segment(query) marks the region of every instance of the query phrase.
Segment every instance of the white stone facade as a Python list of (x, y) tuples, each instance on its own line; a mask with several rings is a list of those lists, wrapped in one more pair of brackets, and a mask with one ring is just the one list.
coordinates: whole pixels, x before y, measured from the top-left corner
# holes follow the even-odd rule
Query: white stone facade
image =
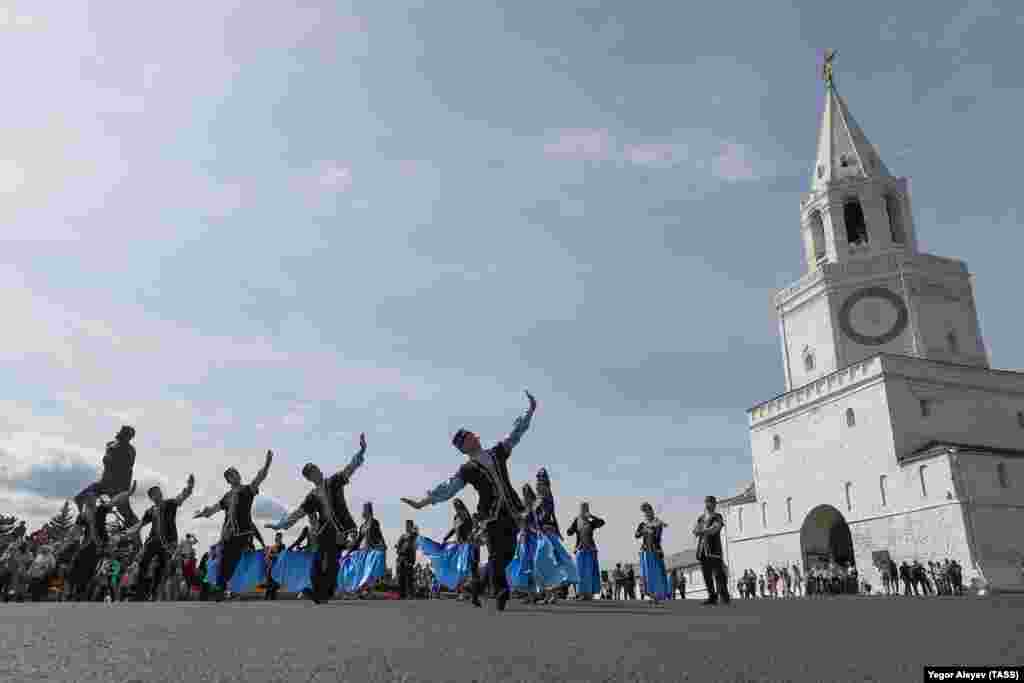
[[(962, 262), (919, 253), (905, 178), (893, 179), (833, 88), (828, 89), (813, 190), (802, 206), (805, 253), (810, 273), (776, 296), (788, 392), (749, 410), (754, 487), (722, 505), (726, 516), (725, 553), (732, 583), (746, 568), (762, 573), (766, 565), (808, 567), (816, 553), (830, 548), (825, 519), (842, 518), (849, 527), (855, 564), (869, 582), (878, 583), (871, 553), (887, 550), (895, 562), (955, 559), (963, 568), (966, 583), (976, 576), (1003, 590), (1024, 590), (1024, 373), (990, 370), (967, 267)], [(864, 227), (847, 230), (844, 220)]]

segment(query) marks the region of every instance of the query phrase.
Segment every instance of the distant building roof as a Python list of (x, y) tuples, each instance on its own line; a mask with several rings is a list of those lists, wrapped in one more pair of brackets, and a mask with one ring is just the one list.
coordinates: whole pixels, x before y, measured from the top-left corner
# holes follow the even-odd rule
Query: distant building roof
[(734, 496), (724, 499), (718, 501), (718, 505), (725, 507), (753, 502), (757, 500), (755, 483), (751, 482), (742, 492)]
[(683, 568), (699, 564), (696, 558), (696, 548), (691, 548), (665, 557), (665, 563), (666, 569), (670, 571), (674, 569)]

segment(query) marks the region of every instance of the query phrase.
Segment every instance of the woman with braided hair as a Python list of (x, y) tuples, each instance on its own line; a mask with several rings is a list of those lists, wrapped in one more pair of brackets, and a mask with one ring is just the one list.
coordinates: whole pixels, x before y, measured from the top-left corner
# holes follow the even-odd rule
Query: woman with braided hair
[(548, 474), (545, 468), (541, 468), (536, 475), (538, 498), (536, 505), (536, 518), (539, 532), (534, 563), (534, 577), (538, 590), (545, 594), (544, 604), (554, 604), (562, 587), (579, 583), (579, 576), (574, 559), (568, 554), (562, 543), (562, 537), (555, 513), (555, 503)]
[(668, 583), (662, 547), (662, 534), (667, 525), (655, 516), (653, 508), (650, 504), (645, 502), (640, 508), (644, 516), (636, 531), (635, 537), (642, 540), (642, 547), (640, 555), (640, 569), (646, 592), (652, 598), (652, 603), (656, 605), (669, 597)]

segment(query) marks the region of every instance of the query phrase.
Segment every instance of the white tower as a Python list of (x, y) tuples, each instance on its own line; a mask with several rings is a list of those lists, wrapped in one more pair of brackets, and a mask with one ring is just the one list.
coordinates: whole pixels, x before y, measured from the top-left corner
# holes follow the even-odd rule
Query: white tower
[(831, 54), (825, 65), (825, 103), (810, 191), (799, 204), (808, 273), (776, 296), (785, 364), (786, 392), (749, 410), (753, 482), (740, 494), (719, 502), (727, 513), (725, 558), (734, 576), (746, 569), (796, 565), (808, 569), (827, 561), (857, 568), (874, 582), (877, 562), (957, 560), (968, 578), (984, 579), (1001, 590), (1024, 591), (1024, 539), (1018, 531), (1024, 526), (1024, 373), (991, 369), (979, 328), (970, 275), (964, 262), (919, 252), (906, 179), (893, 176), (851, 115), (831, 78)]
[(988, 360), (979, 326), (969, 271), (962, 261), (919, 253), (907, 179), (893, 176), (859, 126), (829, 76), (810, 191), (801, 202), (801, 221), (808, 274), (775, 297), (781, 327), (787, 391), (878, 353), (885, 352), (988, 368)]

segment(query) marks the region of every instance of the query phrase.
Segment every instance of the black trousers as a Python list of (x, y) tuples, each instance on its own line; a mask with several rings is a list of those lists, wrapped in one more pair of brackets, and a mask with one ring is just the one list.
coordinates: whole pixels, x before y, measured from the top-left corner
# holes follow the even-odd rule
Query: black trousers
[[(235, 571), (243, 553), (253, 548), (253, 537), (247, 534), (234, 536), (227, 540), (222, 542), (222, 552), (220, 566), (220, 575), (217, 581), (217, 586), (222, 590), (226, 590), (228, 584)], [(143, 572), (146, 568), (142, 564)]]
[[(95, 482), (87, 487), (74, 498), (76, 505), (81, 509), (85, 498), (104, 494), (113, 496), (122, 492), (110, 490), (99, 482)], [(125, 500), (115, 508), (122, 517), (127, 527), (135, 525), (139, 520), (132, 510), (129, 501)]]
[[(487, 544), (489, 559), (491, 588), (496, 599), (507, 599), (510, 594), (510, 590), (506, 574), (506, 566), (514, 559), (518, 526), (516, 521), (510, 516), (498, 518), (489, 524), (487, 530)], [(474, 595), (478, 595), (482, 586), (477, 582), (475, 586)]]
[[(134, 601), (145, 601), (149, 599), (162, 582), (170, 559), (168, 550), (158, 542), (159, 541), (147, 541), (143, 546), (139, 566), (140, 567), (138, 584), (135, 588)], [(152, 577), (150, 577), (150, 565), (156, 562), (152, 569)]]
[(414, 574), (413, 575), (414, 564), (407, 561), (402, 561), (397, 564), (397, 574), (399, 595), (401, 599), (407, 599), (416, 597), (415, 591)]
[(339, 567), (339, 548), (336, 534), (329, 528), (320, 535), (311, 574), (312, 597), (316, 600), (325, 601), (333, 596), (336, 586)]
[(88, 593), (100, 559), (99, 550), (95, 542), (91, 542), (79, 548), (74, 558), (71, 571), (72, 592), (74, 599), (87, 599)]
[(712, 557), (708, 557), (701, 560), (701, 568), (709, 600), (716, 601), (720, 600), (724, 602), (729, 602), (730, 598), (724, 565), (721, 558)]
[(635, 581), (627, 581), (624, 585), (624, 600), (636, 600), (636, 585)]

